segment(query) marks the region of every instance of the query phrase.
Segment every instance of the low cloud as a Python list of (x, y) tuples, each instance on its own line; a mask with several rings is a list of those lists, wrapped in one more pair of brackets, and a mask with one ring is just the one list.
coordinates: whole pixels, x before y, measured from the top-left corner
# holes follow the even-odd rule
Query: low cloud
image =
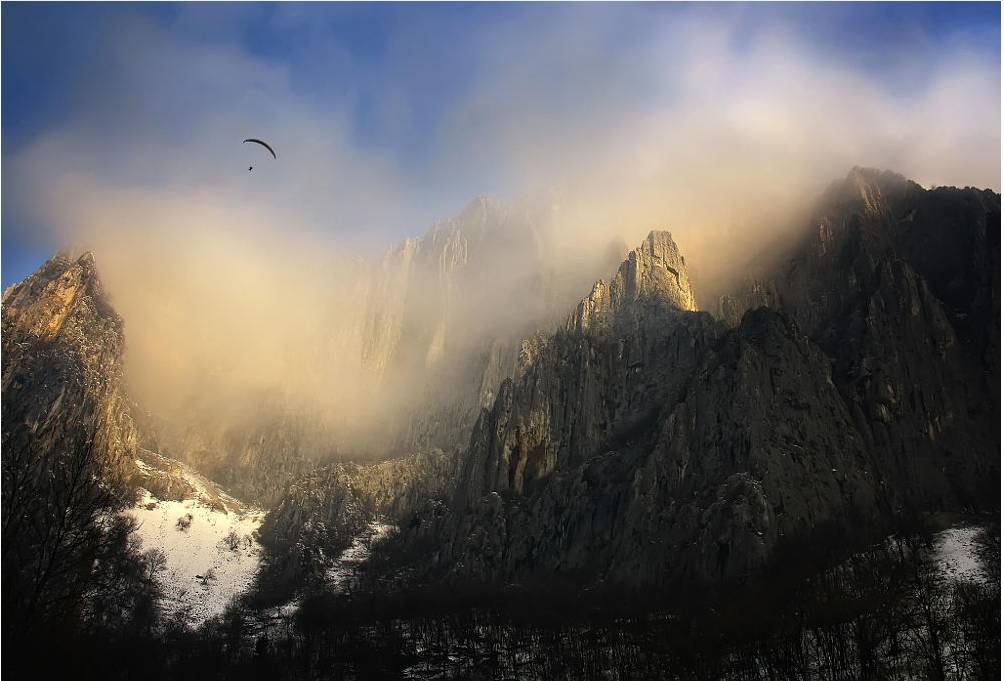
[[(303, 32), (311, 76), (321, 88), (327, 64), (346, 85), (314, 95), (293, 65), (249, 52), (235, 35), (215, 42), (131, 16), (116, 22), (93, 66), (82, 66), (71, 113), (3, 158), (3, 221), (8, 237), (22, 225), (42, 226), (51, 240), (94, 250), (114, 303), (127, 322), (130, 376), (143, 399), (163, 412), (234, 401), (234, 396), (273, 390), (328, 413), (368, 414), (367, 428), (382, 418), (372, 373), (359, 361), (366, 300), (359, 256), (374, 261), (385, 248), (458, 211), (476, 193), (548, 205), (555, 271), (573, 278), (615, 239), (633, 245), (654, 227), (671, 229), (695, 271), (696, 286), (717, 286), (797, 221), (824, 186), (856, 164), (893, 169), (923, 183), (1000, 187), (1000, 64), (982, 61), (964, 47), (917, 54), (925, 69), (904, 58), (903, 73), (859, 67), (813, 48), (780, 21), (750, 26), (744, 14), (681, 11), (669, 16), (568, 9), (479, 25), (461, 36), (456, 50), (470, 62), (449, 67), (458, 84), (443, 93), (414, 87), (435, 77), (425, 70), (408, 79), (410, 50), (426, 49), (447, 68), (450, 50), (419, 38), (417, 29), (436, 31), (431, 18), (390, 30), (385, 50), (401, 67), (373, 88), (351, 75), (357, 57), (305, 29), (309, 18), (280, 9), (272, 30)], [(239, 141), (252, 135), (269, 139), (280, 153), (277, 162)], [(369, 100), (374, 130), (360, 129), (359, 108)], [(422, 96), (449, 98), (431, 109), (417, 104)], [(485, 329), (499, 310), (483, 307)], [(510, 270), (539, 264), (510, 262)]]

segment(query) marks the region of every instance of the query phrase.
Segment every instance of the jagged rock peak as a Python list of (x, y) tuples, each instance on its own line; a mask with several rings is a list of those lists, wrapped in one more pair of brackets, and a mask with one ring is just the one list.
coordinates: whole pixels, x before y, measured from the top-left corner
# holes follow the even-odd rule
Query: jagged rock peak
[(496, 230), (510, 219), (514, 212), (513, 207), (503, 202), (484, 195), (479, 195), (466, 204), (459, 214), (436, 223), (429, 229), (424, 238), (427, 242), (441, 240), (445, 235), (466, 234), (470, 237), (484, 232)]
[(664, 298), (668, 300), (678, 309), (689, 311), (696, 310), (694, 295), (687, 272), (685, 259), (682, 255), (670, 232), (652, 230), (640, 247), (630, 252), (627, 259), (620, 267), (619, 274), (624, 280), (626, 286), (625, 293), (631, 298), (636, 299), (649, 297)]
[(687, 271), (686, 262), (670, 232), (662, 230), (652, 230), (639, 247), (630, 251), (609, 284), (602, 280), (597, 282), (589, 296), (580, 303), (568, 324), (569, 329), (583, 331), (604, 327), (616, 317), (630, 312), (639, 303), (683, 311), (696, 311), (696, 302)]
[(503, 212), (506, 208), (503, 203), (493, 198), (486, 195), (478, 195), (468, 203), (462, 211), (459, 217), (461, 220), (479, 217), (483, 219), (491, 212)]
[(856, 166), (849, 171), (845, 178), (832, 183), (824, 193), (819, 205), (821, 210), (847, 205), (857, 206), (864, 214), (881, 215), (885, 210), (889, 197), (901, 194), (909, 189), (924, 190), (921, 186), (892, 171)]
[(51, 340), (59, 332), (67, 318), (80, 306), (92, 305), (102, 317), (116, 326), (121, 334), (121, 320), (108, 303), (97, 270), (94, 257), (89, 250), (79, 255), (62, 252), (55, 255), (21, 283), (12, 285), (3, 293), (3, 314), (5, 331), (17, 331), (28, 336)]

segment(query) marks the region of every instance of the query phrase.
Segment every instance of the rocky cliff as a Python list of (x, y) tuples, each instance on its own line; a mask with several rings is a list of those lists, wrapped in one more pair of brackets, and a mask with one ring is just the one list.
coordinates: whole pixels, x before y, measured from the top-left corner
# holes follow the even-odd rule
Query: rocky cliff
[(24, 281), (4, 291), (2, 309), (2, 485), (2, 578), (4, 609), (4, 641), (10, 642), (51, 627), (52, 635), (62, 635), (87, 622), (116, 621), (129, 603), (151, 603), (156, 591), (143, 576), (147, 564), (134, 548), (131, 523), (119, 513), (134, 501), (137, 483), (146, 476), (136, 462), (139, 440), (122, 383), (123, 322), (109, 306), (90, 253), (79, 257), (55, 256)]
[(553, 471), (597, 453), (617, 441), (628, 441), (654, 419), (658, 406), (681, 388), (682, 381), (719, 333), (719, 327), (708, 314), (693, 313), (693, 297), (682, 256), (667, 232), (653, 232), (641, 247), (631, 252), (610, 282), (598, 281), (589, 297), (581, 301), (560, 332), (553, 335), (536, 335), (522, 344), (516, 378), (503, 383), (492, 408), (484, 413), (474, 428), (457, 491), (467, 503), (489, 491), (522, 491)]
[(469, 204), (459, 215), (434, 225), (421, 239), (408, 240), (384, 257), (371, 294), (364, 338), (363, 361), (378, 371), (378, 380), (393, 392), (411, 395), (411, 402), (384, 426), (396, 436), (391, 448), (402, 454), (428, 447), (450, 450), (463, 447), (482, 408), (491, 405), (499, 385), (515, 371), (521, 339), (560, 320), (577, 297), (577, 286), (611, 264), (609, 256), (601, 254), (575, 272), (566, 270), (558, 255), (568, 244), (556, 243), (549, 209), (518, 207), (480, 196)]
[(416, 515), (400, 542), (437, 542), (441, 546), (430, 572), (483, 581), (564, 578), (662, 584), (675, 580), (732, 578), (755, 572), (783, 537), (838, 518), (869, 517), (875, 502), (874, 466), (829, 375), (827, 358), (787, 320), (767, 311), (752, 315), (733, 333), (705, 313), (696, 312), (684, 259), (668, 232), (653, 232), (623, 263), (610, 283), (599, 281), (557, 334), (525, 342), (516, 379), (504, 383), (492, 408), (482, 413), (462, 460), (453, 508)]
[(894, 504), (916, 506), (977, 505), (1000, 493), (983, 481), (996, 478), (1000, 466), (998, 437), (1000, 378), (1000, 196), (990, 191), (948, 188), (927, 190), (893, 173), (856, 168), (843, 181), (835, 183), (820, 201), (812, 222), (788, 258), (721, 304), (723, 319), (735, 326), (746, 309), (765, 304), (790, 316), (833, 361), (833, 379), (854, 418), (855, 427), (879, 458)]
[(975, 190), (924, 189), (893, 174), (857, 169), (827, 192), (791, 256), (720, 305), (721, 324), (695, 308), (684, 261), (667, 233), (653, 233), (621, 266), (611, 283), (599, 282), (557, 334), (536, 336), (523, 344), (518, 370), (480, 417), (461, 460), (454, 502), (418, 513), (398, 541), (403, 556), (416, 546), (441, 547), (419, 563), (426, 577), (489, 581), (583, 578), (587, 583), (665, 584), (681, 580), (703, 582), (741, 578), (762, 569), (783, 543), (813, 537), (826, 529), (874, 537), (898, 515), (926, 510), (990, 507), (999, 502), (999, 195)]

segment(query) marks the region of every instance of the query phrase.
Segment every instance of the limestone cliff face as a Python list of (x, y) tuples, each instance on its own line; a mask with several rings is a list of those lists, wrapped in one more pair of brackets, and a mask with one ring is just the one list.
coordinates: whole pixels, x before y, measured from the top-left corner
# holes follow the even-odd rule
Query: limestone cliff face
[(615, 324), (652, 322), (652, 314), (661, 318), (666, 310), (696, 311), (694, 294), (690, 284), (685, 260), (668, 231), (652, 231), (640, 246), (630, 252), (609, 284), (603, 281), (597, 282), (590, 296), (581, 302), (569, 324), (570, 330), (584, 332), (611, 328)]
[(85, 471), (97, 480), (104, 501), (113, 507), (131, 504), (137, 488), (143, 487), (164, 499), (192, 498), (194, 492), (183, 476), (179, 465), (156, 451), (156, 440), (148, 433), (143, 412), (128, 396), (123, 372), (124, 324), (106, 297), (93, 256), (88, 252), (79, 257), (58, 254), (19, 284), (12, 285), (4, 292), (2, 311), (3, 358), (3, 437), (4, 513), (15, 513), (26, 506), (22, 494), (51, 495), (61, 502), (74, 497), (61, 487), (75, 471)]
[[(685, 261), (668, 232), (654, 232), (563, 316), (552, 317), (561, 299), (547, 276), (547, 250), (533, 221), (488, 201), (476, 201), (461, 215), (387, 255), (374, 278), (354, 292), (373, 296), (368, 321), (353, 331), (376, 383), (401, 389), (414, 402), (395, 405), (385, 429), (392, 453), (433, 452), (368, 466), (336, 463), (338, 435), (323, 417), (276, 402), (228, 423), (193, 424), (169, 437), (142, 418), (139, 437), (122, 379), (123, 324), (105, 300), (92, 258), (57, 257), (3, 296), (3, 430), (5, 514), (17, 460), (93, 446), (112, 485), (160, 484), (165, 494), (185, 494), (166, 473), (156, 482), (133, 465), (149, 449), (188, 461), (242, 496), (276, 506), (264, 528), (272, 556), (295, 556), (277, 565), (289, 580), (318, 564), (378, 516), (401, 523), (400, 548), (437, 547), (414, 568), (419, 576), (509, 581), (553, 577), (649, 584), (741, 578), (762, 568), (783, 542), (829, 524), (879, 530), (888, 516), (901, 510), (977, 508), (999, 493), (1000, 196), (988, 191), (922, 188), (893, 174), (857, 169), (826, 193), (798, 243), (781, 265), (753, 273), (750, 285), (722, 301), (717, 317), (697, 311)], [(535, 267), (508, 268), (515, 261), (537, 263)]]
[[(636, 447), (666, 399), (676, 392), (725, 328), (706, 314), (692, 312), (694, 299), (683, 259), (668, 232), (653, 232), (623, 263), (609, 283), (601, 281), (552, 336), (540, 334), (514, 348), (508, 342), (496, 341), (481, 365), (481, 382), (470, 384), (472, 405), (486, 408), (477, 423), (460, 471), (455, 471), (453, 457), (422, 455), (371, 466), (332, 465), (293, 481), (263, 528), (275, 565), (282, 565), (280, 582), (311, 573), (307, 566), (323, 564), (323, 557), (312, 554), (321, 546), (329, 554), (343, 547), (377, 515), (399, 522), (428, 507), (441, 508), (440, 500), (451, 496), (476, 505), (483, 495), (497, 491), (536, 492), (541, 504), (564, 504), (572, 491), (559, 488), (560, 497), (546, 481), (549, 476), (584, 464), (613, 446)], [(546, 535), (560, 530), (563, 520), (552, 512), (526, 519), (526, 527), (535, 527)], [(474, 556), (482, 549), (463, 535), (478, 536), (479, 528), (464, 524), (450, 529), (460, 534), (467, 555)], [(580, 535), (548, 546), (553, 555), (583, 550)], [(442, 414), (451, 407), (440, 402), (428, 414)], [(407, 533), (416, 537), (417, 526), (408, 526)], [(300, 557), (292, 561), (282, 557), (291, 552)], [(444, 559), (454, 546), (448, 542)], [(442, 537), (430, 538), (437, 546)], [(466, 517), (477, 526), (475, 516)]]
[(548, 279), (549, 258), (546, 216), (481, 197), (471, 202), (459, 215), (434, 225), (421, 239), (408, 240), (385, 256), (373, 286), (364, 342), (364, 362), (376, 371), (376, 380), (390, 391), (389, 400), (406, 393), (411, 399), (384, 428), (397, 436), (391, 448), (404, 453), (427, 447), (451, 449), (463, 446), (480, 409), (489, 403), (502, 380), (512, 374), (520, 339), (556, 318), (567, 301), (558, 302)]
[(654, 234), (627, 258), (610, 284), (599, 281), (558, 334), (535, 336), (522, 345), (519, 368), (479, 420), (461, 460), (454, 504), (418, 513), (398, 541), (405, 547), (439, 541), (445, 548), (423, 566), (427, 576), (503, 581), (577, 577), (640, 584), (741, 578), (762, 568), (785, 539), (805, 538), (823, 526), (878, 533), (894, 514), (911, 509), (965, 509), (993, 503), (999, 472), (999, 195), (973, 190), (925, 190), (890, 173), (856, 169), (821, 198), (817, 214), (790, 258), (757, 276), (746, 290), (723, 301), (719, 323), (695, 311), (684, 262), (667, 234)]
[(4, 291), (2, 309), (3, 361), (3, 442), (5, 512), (8, 500), (15, 504), (20, 478), (43, 464), (88, 449), (109, 484), (126, 492), (128, 480), (138, 474), (134, 461), (138, 438), (122, 387), (123, 322), (108, 304), (90, 253), (74, 259), (64, 255), (55, 256), (22, 282)]
[[(655, 560), (675, 576), (738, 577), (753, 573), (767, 561), (778, 542), (787, 537), (805, 536), (824, 524), (874, 523), (883, 508), (875, 462), (831, 379), (828, 359), (789, 319), (761, 308), (746, 315), (738, 329), (725, 337), (694, 374), (681, 401), (669, 411), (642, 472), (635, 478), (639, 497), (629, 517), (658, 539)], [(629, 574), (645, 573), (646, 560), (628, 561)]]

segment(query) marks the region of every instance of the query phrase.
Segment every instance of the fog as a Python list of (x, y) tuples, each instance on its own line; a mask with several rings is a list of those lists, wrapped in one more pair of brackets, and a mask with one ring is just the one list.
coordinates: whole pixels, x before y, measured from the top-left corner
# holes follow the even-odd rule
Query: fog
[[(352, 115), (358, 83), (350, 81), (338, 96), (314, 97), (289, 64), (255, 55), (233, 39), (207, 44), (139, 18), (125, 16), (110, 32), (93, 65), (82, 65), (71, 114), (3, 158), (3, 222), (6, 235), (31, 227), (35, 239), (94, 251), (105, 286), (126, 323), (129, 383), (143, 406), (170, 419), (236, 420), (265, 396), (330, 419), (338, 448), (352, 449), (426, 396), (429, 365), (462, 361), (494, 335), (552, 323), (608, 269), (611, 244), (635, 246), (653, 228), (670, 229), (686, 256), (698, 290), (724, 287), (753, 256), (800, 224), (812, 199), (856, 164), (895, 170), (925, 185), (972, 185), (1000, 190), (1000, 64), (987, 64), (960, 44), (907, 56), (878, 70), (847, 63), (819, 50), (780, 21), (752, 29), (736, 13), (681, 12), (670, 21), (633, 17), (624, 26), (603, 13), (571, 11), (485, 25), (459, 47), (475, 53), (463, 82), (422, 132), (421, 149), (405, 155), (392, 145), (362, 141)], [(451, 279), (442, 263), (408, 269), (398, 256), (382, 254), (459, 212), (477, 194), (498, 197), (508, 216), (501, 224), (530, 237), (491, 240), (462, 277)], [(423, 95), (392, 80), (379, 95), (375, 114), (386, 139), (418, 144), (410, 99)], [(307, 40), (313, 59), (344, 75), (350, 56)], [(389, 52), (406, 55), (416, 46), (413, 34), (401, 28), (390, 36)], [(239, 140), (253, 135), (271, 141), (279, 159)], [(275, 19), (278, 27), (303, 21), (292, 8)], [(409, 322), (380, 335), (396, 314)], [(628, 27), (632, 38), (610, 46)]]

